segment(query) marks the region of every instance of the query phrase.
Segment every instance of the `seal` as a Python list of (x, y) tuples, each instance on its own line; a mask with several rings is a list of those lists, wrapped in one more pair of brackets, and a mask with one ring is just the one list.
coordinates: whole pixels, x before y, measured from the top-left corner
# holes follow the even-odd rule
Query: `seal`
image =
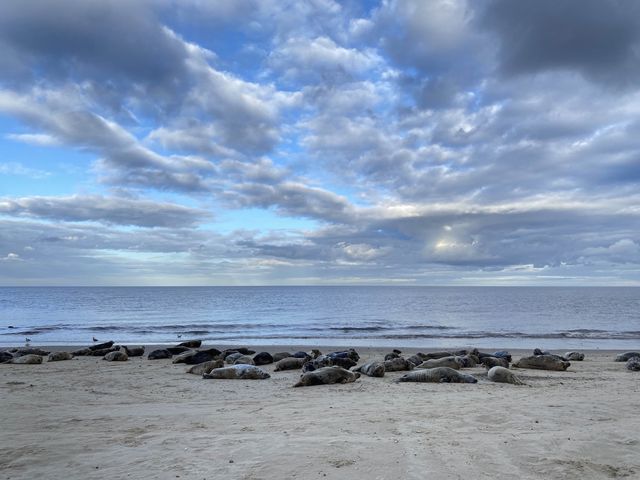
[(407, 359), (408, 362), (414, 365), (414, 367), (423, 363), (424, 359), (421, 355), (420, 353), (417, 353), (408, 358)]
[(301, 369), (303, 365), (307, 362), (306, 358), (288, 357), (276, 362), (274, 371), (292, 370)]
[(386, 354), (384, 358), (385, 361), (394, 359), (395, 358), (399, 358), (400, 356), (400, 354), (395, 351), (392, 352), (387, 354)]
[(194, 340), (189, 340), (179, 343), (178, 346), (180, 346), (192, 349), (200, 348), (202, 343), (202, 341), (198, 339), (192, 339)]
[(265, 365), (270, 364), (274, 362), (273, 356), (267, 352), (261, 352), (256, 354), (253, 358), (254, 364), (257, 365)]
[(573, 351), (569, 351), (571, 352), (566, 352), (563, 357), (567, 360), (570, 361), (583, 361), (585, 357), (585, 354), (581, 352)]
[(47, 351), (37, 348), (27, 347), (21, 348), (15, 348), (8, 351), (13, 354), (14, 357), (24, 356), (29, 354), (33, 355), (46, 356), (51, 352)]
[(403, 371), (412, 370), (414, 367), (413, 363), (407, 361), (404, 357), (400, 357), (390, 360), (384, 361), (385, 372), (399, 371)]
[(102, 343), (93, 345), (92, 345), (88, 347), (87, 348), (92, 351), (102, 350), (107, 349), (113, 347), (114, 343), (114, 341), (110, 341)]
[(424, 369), (417, 369), (404, 375), (397, 380), (399, 382), (422, 382), (445, 383), (477, 383), (477, 379), (471, 375), (461, 373), (454, 369), (446, 367), (436, 367), (438, 368)]
[(238, 347), (231, 349), (227, 349), (221, 352), (220, 351), (221, 358), (226, 359), (227, 356), (231, 354), (237, 353), (241, 353), (243, 355), (252, 355), (256, 353), (254, 350), (251, 350), (245, 347)]
[(291, 355), (292, 357), (296, 358), (300, 358), (304, 359), (308, 361), (312, 359), (311, 355), (310, 355), (307, 353), (302, 351), (298, 351)]
[(214, 369), (218, 368), (222, 368), (224, 365), (224, 361), (220, 359), (216, 359), (218, 360), (213, 360), (198, 364), (193, 366), (189, 368), (186, 372), (187, 373), (198, 375), (202, 375), (209, 372)]
[(292, 354), (288, 352), (280, 352), (273, 354), (273, 362), (275, 363), (285, 358), (292, 357)]
[(73, 358), (73, 356), (70, 352), (66, 352), (61, 351), (57, 352), (53, 352), (48, 355), (48, 362), (62, 361), (69, 360)]
[(11, 353), (4, 351), (0, 351), (0, 363), (10, 362), (14, 357), (13, 356)]
[(629, 352), (622, 353), (617, 355), (615, 359), (616, 362), (626, 362), (630, 359), (634, 357), (640, 357), (640, 352), (631, 351)]
[(271, 377), (267, 372), (256, 366), (252, 365), (240, 364), (242, 365), (236, 365), (213, 369), (208, 373), (203, 373), (202, 378), (207, 379), (241, 379), (248, 380), (267, 379)]
[(165, 349), (159, 349), (153, 351), (149, 353), (147, 358), (150, 360), (165, 359), (171, 358), (172, 356), (171, 352), (169, 350)]
[(88, 354), (91, 356), (103, 356), (107, 354), (115, 351), (119, 351), (119, 346), (115, 345), (113, 346), (108, 348), (93, 350)]
[(343, 383), (350, 383), (360, 378), (360, 373), (355, 373), (338, 366), (331, 366), (329, 367), (324, 367), (317, 370), (305, 373), (301, 376), (299, 381), (293, 387), (299, 387)]
[(538, 369), (544, 370), (565, 371), (570, 366), (570, 362), (561, 360), (557, 357), (553, 355), (535, 355), (531, 356), (523, 357), (512, 365), (517, 368)]
[(242, 355), (233, 362), (234, 365), (244, 364), (249, 365), (255, 365), (253, 358), (247, 355)]
[(336, 357), (332, 357), (334, 358), (330, 358), (332, 365), (336, 365), (348, 370), (349, 369), (357, 365), (357, 362), (350, 358)]
[(166, 347), (165, 349), (171, 353), (173, 355), (179, 355), (186, 352), (193, 351), (193, 349), (185, 347), (186, 346), (175, 346), (173, 347)]
[(142, 357), (145, 351), (145, 347), (143, 346), (138, 347), (134, 347), (122, 346), (129, 357)]
[(626, 369), (630, 370), (631, 371), (640, 371), (640, 357), (632, 357), (627, 361), (626, 365)]
[(461, 363), (462, 368), (472, 368), (477, 366), (480, 362), (479, 358), (475, 355), (469, 353), (466, 355), (462, 356), (458, 356), (456, 357)]
[(427, 353), (422, 355), (425, 361), (431, 359), (435, 359), (452, 356), (463, 356), (467, 354), (467, 350), (460, 350), (458, 351), (442, 351)]
[(505, 368), (509, 368), (509, 363), (506, 358), (501, 358), (489, 356), (482, 357), (481, 363), (488, 369), (498, 366)]
[(441, 367), (446, 367), (458, 370), (462, 368), (462, 363), (459, 359), (460, 357), (449, 356), (436, 359), (430, 359), (425, 361), (421, 364), (415, 368), (422, 369), (429, 369)]
[(12, 358), (8, 363), (17, 364), (41, 364), (43, 360), (43, 356), (32, 354), (28, 354), (17, 357)]
[(349, 358), (352, 360), (357, 363), (359, 361), (360, 357), (358, 353), (353, 349), (348, 349), (350, 350), (342, 351), (332, 352), (326, 355), (333, 359), (336, 358)]
[(104, 360), (109, 361), (121, 362), (128, 361), (128, 355), (123, 351), (114, 351), (107, 353), (103, 358)]
[(224, 358), (226, 364), (233, 365), (236, 359), (240, 358), (244, 356), (242, 353), (238, 352), (233, 352), (235, 353), (231, 353)]
[(329, 366), (333, 366), (333, 360), (329, 357), (325, 355), (321, 355), (315, 359), (304, 363), (302, 368), (302, 372), (304, 373), (316, 370), (321, 368)]
[(353, 370), (354, 372), (358, 372), (370, 377), (384, 377), (385, 373), (385, 366), (384, 362), (373, 361), (365, 364)]
[(524, 385), (525, 383), (523, 382), (510, 370), (501, 366), (494, 366), (487, 371), (487, 376), (490, 381), (502, 383), (508, 383), (516, 385)]
[(174, 358), (172, 359), (172, 363), (175, 364), (182, 363), (186, 363), (187, 359), (192, 357), (196, 354), (199, 353), (195, 350), (188, 350), (179, 354)]

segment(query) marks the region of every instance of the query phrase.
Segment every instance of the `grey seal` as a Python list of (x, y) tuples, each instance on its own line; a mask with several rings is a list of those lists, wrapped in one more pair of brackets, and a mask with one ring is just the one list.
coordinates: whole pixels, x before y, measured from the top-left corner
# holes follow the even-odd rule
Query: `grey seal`
[(487, 376), (490, 381), (502, 383), (508, 383), (516, 385), (525, 385), (511, 370), (500, 366), (494, 366), (487, 371)]
[(303, 364), (302, 371), (304, 373), (316, 370), (321, 368), (329, 366), (333, 366), (334, 364), (332, 359), (326, 355), (322, 355), (312, 360), (308, 361)]
[(128, 361), (128, 355), (123, 351), (113, 351), (108, 353), (102, 358), (107, 361), (118, 362)]
[(234, 365), (244, 364), (249, 365), (255, 365), (255, 363), (252, 357), (247, 355), (242, 355), (233, 362)]
[(421, 364), (416, 367), (418, 369), (428, 369), (442, 367), (446, 367), (458, 370), (462, 367), (462, 363), (459, 359), (459, 357), (450, 356), (448, 357), (443, 357), (436, 359), (430, 359), (425, 361)]
[(205, 373), (201, 376), (205, 379), (246, 379), (244, 380), (267, 379), (271, 377), (267, 372), (256, 366), (252, 365), (240, 364), (241, 365), (236, 365), (213, 369), (209, 373)]
[(467, 350), (460, 350), (458, 351), (443, 351), (431, 352), (426, 354), (422, 354), (424, 360), (435, 359), (452, 356), (463, 356), (467, 354)]
[(348, 349), (350, 350), (332, 352), (326, 355), (333, 359), (338, 358), (349, 358), (355, 362), (357, 363), (359, 361), (360, 357), (358, 353), (353, 349)]
[(570, 362), (561, 360), (556, 355), (532, 355), (534, 356), (523, 357), (513, 364), (514, 367), (518, 368), (539, 369), (544, 370), (565, 371), (570, 366)]
[(627, 361), (626, 365), (626, 369), (630, 370), (631, 371), (640, 371), (640, 357), (632, 357)]
[(492, 367), (499, 366), (505, 368), (509, 368), (509, 363), (506, 358), (502, 358), (489, 356), (486, 356), (482, 358), (481, 362), (487, 369), (491, 369)]
[(585, 357), (585, 354), (581, 352), (573, 351), (569, 351), (571, 352), (567, 352), (562, 356), (568, 361), (583, 361)]
[(134, 347), (122, 346), (129, 357), (138, 357), (143, 356), (143, 355), (145, 351), (145, 347), (144, 346)]
[(167, 349), (159, 349), (153, 351), (149, 353), (147, 358), (150, 360), (165, 359), (171, 358), (172, 357), (172, 353)]
[(329, 367), (324, 367), (317, 370), (305, 373), (301, 376), (299, 381), (293, 386), (298, 387), (344, 383), (350, 383), (360, 378), (360, 373), (355, 373), (338, 366), (331, 366)]
[(385, 373), (385, 366), (384, 362), (374, 361), (365, 364), (353, 370), (355, 372), (359, 372), (365, 375), (372, 377), (384, 377)]
[(616, 362), (626, 362), (630, 359), (634, 357), (640, 357), (640, 352), (631, 351), (629, 352), (622, 353), (617, 355), (615, 359)]
[(14, 357), (13, 356), (11, 353), (4, 351), (0, 351), (0, 363), (10, 362)]
[(178, 346), (184, 347), (192, 349), (200, 348), (202, 343), (202, 341), (198, 339), (192, 339), (194, 340), (189, 340), (179, 343)]
[(17, 364), (41, 364), (43, 360), (43, 356), (32, 354), (28, 354), (17, 357), (12, 358), (8, 363)]
[(224, 362), (220, 359), (216, 359), (218, 360), (213, 360), (198, 364), (195, 365), (189, 368), (186, 372), (187, 373), (198, 375), (202, 375), (209, 372), (214, 369), (224, 367)]
[(72, 359), (73, 357), (72, 353), (68, 352), (60, 351), (58, 352), (53, 352), (48, 355), (48, 362), (63, 361)]
[(424, 360), (423, 355), (422, 357), (420, 353), (417, 353), (408, 358), (407, 357), (407, 361), (415, 366), (420, 365)]
[(384, 362), (385, 372), (400, 371), (405, 371), (414, 369), (414, 364), (408, 361), (402, 357), (398, 357)]
[(438, 368), (426, 369), (417, 369), (404, 375), (397, 380), (400, 382), (422, 382), (445, 383), (477, 383), (477, 379), (471, 375), (461, 373), (454, 369), (446, 367), (436, 367)]
[(21, 348), (15, 348), (8, 351), (13, 354), (14, 357), (17, 357), (31, 354), (32, 355), (47, 356), (51, 351), (46, 351), (39, 348), (29, 347), (23, 347)]
[(114, 341), (109, 341), (103, 343), (92, 345), (88, 347), (87, 346), (88, 350), (94, 351), (107, 349), (113, 347), (114, 343)]
[(236, 359), (240, 358), (244, 356), (242, 353), (238, 352), (234, 352), (227, 355), (226, 355), (224, 359), (226, 364), (228, 364), (233, 365)]
[(292, 370), (301, 369), (306, 361), (307, 363), (307, 358), (288, 357), (276, 362), (274, 371)]
[(266, 352), (261, 352), (256, 354), (253, 358), (254, 364), (257, 365), (265, 365), (270, 364), (274, 362), (274, 358), (273, 357), (270, 353)]
[(285, 358), (292, 357), (292, 354), (288, 352), (278, 352), (274, 354), (273, 355), (273, 362), (275, 363)]

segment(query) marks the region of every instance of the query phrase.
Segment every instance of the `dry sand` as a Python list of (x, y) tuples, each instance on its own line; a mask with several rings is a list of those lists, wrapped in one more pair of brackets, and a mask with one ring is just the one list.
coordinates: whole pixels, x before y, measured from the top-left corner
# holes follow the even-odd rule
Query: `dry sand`
[[(624, 363), (613, 363), (614, 352), (588, 351), (584, 362), (573, 362), (567, 372), (518, 370), (528, 386), (489, 383), (482, 367), (464, 370), (479, 377), (479, 384), (438, 384), (394, 383), (403, 372), (390, 372), (383, 378), (363, 377), (353, 384), (292, 388), (300, 372), (273, 372), (273, 365), (263, 367), (273, 375), (269, 380), (207, 380), (185, 373), (186, 365), (173, 365), (170, 360), (135, 358), (123, 363), (110, 363), (91, 356), (37, 365), (0, 365), (0, 479), (294, 479), (567, 479), (640, 478), (640, 373), (626, 371)], [(359, 349), (363, 361), (382, 357), (387, 350)], [(268, 347), (271, 352), (287, 350), (281, 347)]]

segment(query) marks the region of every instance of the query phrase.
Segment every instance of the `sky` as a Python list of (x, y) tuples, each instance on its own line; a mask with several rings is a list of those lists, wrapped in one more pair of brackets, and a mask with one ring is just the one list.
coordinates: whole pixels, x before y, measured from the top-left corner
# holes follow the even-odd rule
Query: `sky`
[(555, 285), (640, 285), (640, 3), (622, 0), (433, 0), (373, 1), (293, 0), (4, 0), (0, 8), (0, 285)]

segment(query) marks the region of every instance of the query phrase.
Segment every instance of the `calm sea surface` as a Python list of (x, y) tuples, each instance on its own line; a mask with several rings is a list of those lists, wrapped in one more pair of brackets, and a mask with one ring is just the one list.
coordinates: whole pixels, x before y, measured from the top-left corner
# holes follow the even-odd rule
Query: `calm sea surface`
[(175, 343), (179, 338), (200, 338), (211, 344), (383, 346), (408, 346), (423, 347), (464, 346), (526, 348), (640, 348), (640, 288), (422, 287), (121, 287), (107, 288), (39, 287), (35, 288), (0, 288), (0, 346), (23, 345), (27, 336), (37, 345), (90, 344), (92, 337), (128, 344)]

